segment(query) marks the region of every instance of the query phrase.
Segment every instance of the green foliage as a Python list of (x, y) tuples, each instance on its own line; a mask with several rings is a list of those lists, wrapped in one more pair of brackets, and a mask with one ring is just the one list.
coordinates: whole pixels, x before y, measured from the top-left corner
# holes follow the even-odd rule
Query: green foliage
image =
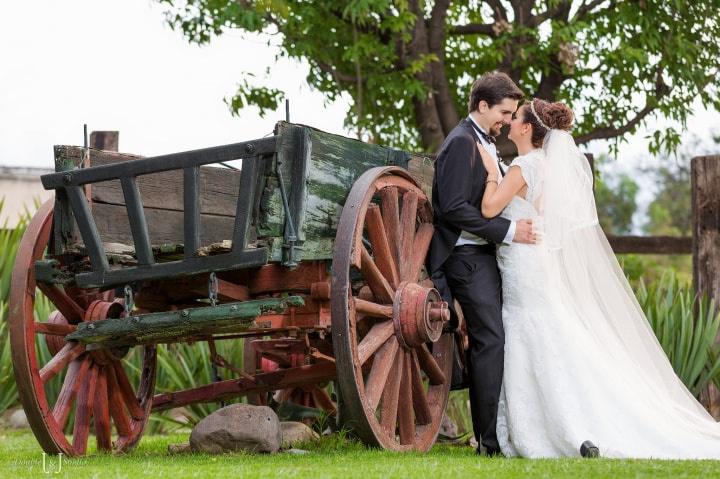
[(676, 373), (692, 393), (696, 396), (712, 382), (720, 387), (720, 344), (714, 343), (720, 329), (720, 316), (716, 303), (704, 297), (698, 299), (690, 287), (679, 282), (675, 276), (669, 273), (658, 282), (646, 287), (642, 281), (636, 293), (639, 302), (670, 361)]
[[(265, 35), (278, 49), (277, 56), (307, 61), (310, 68), (306, 81), (331, 101), (346, 93), (354, 100), (345, 125), (378, 142), (409, 149), (428, 148), (464, 115), (470, 83), (482, 72), (498, 69), (508, 72), (528, 95), (566, 101), (579, 112), (575, 133), (580, 140), (621, 138), (644, 124), (652, 127), (654, 114), (685, 124), (693, 100), (699, 98), (705, 105), (720, 109), (716, 78), (720, 61), (720, 22), (717, 15), (720, 0), (697, 2), (684, 0), (510, 2), (468, 0), (456, 2), (391, 2), (387, 0), (356, 0), (345, 2), (334, 0), (156, 0), (166, 7), (166, 21), (190, 42), (203, 44), (230, 30)], [(257, 105), (264, 113), (280, 100), (280, 92), (241, 80), (237, 96), (228, 103), (235, 113), (244, 106)], [(679, 142), (678, 130), (657, 128), (650, 136), (652, 152), (675, 149)], [(437, 127), (421, 134), (423, 126)]]
[(632, 228), (632, 219), (637, 209), (636, 198), (639, 188), (636, 182), (626, 174), (622, 174), (611, 184), (598, 177), (595, 184), (595, 195), (599, 221), (606, 234), (613, 235), (620, 235), (629, 234)]
[(0, 389), (0, 413), (17, 402), (17, 387), (14, 380), (10, 344), (8, 336), (8, 329), (5, 317), (6, 307), (5, 303), (0, 300), (0, 383), (2, 386)]

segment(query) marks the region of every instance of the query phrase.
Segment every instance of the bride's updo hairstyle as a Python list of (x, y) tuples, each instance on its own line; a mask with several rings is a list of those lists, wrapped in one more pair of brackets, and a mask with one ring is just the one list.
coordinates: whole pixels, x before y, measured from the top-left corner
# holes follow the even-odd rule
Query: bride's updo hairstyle
[(544, 138), (550, 129), (568, 130), (572, 127), (574, 120), (574, 114), (570, 108), (563, 103), (557, 102), (549, 102), (539, 99), (534, 99), (523, 106), (524, 122), (532, 125), (532, 132), (531, 141), (532, 145), (538, 148), (542, 146)]

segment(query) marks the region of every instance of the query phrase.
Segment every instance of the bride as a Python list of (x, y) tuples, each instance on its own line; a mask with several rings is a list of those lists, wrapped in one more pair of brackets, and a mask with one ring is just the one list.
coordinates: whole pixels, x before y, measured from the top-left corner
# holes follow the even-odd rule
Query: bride
[[(511, 124), (509, 138), (517, 145), (519, 156), (511, 164), (503, 180), (489, 175), (481, 207), (484, 217), (502, 215), (510, 219), (532, 218), (543, 239), (539, 245), (512, 244), (498, 248), (498, 260), (503, 282), (503, 319), (506, 341), (503, 387), (499, 406), (497, 432), (502, 452), (507, 456), (540, 457), (578, 456), (581, 444), (590, 440), (604, 457), (661, 458), (720, 458), (720, 426), (700, 405), (676, 375), (641, 310), (598, 223), (592, 188), (592, 172), (569, 132), (574, 115), (566, 105), (535, 99), (519, 109)], [(493, 158), (478, 144), (487, 171), (495, 171)]]

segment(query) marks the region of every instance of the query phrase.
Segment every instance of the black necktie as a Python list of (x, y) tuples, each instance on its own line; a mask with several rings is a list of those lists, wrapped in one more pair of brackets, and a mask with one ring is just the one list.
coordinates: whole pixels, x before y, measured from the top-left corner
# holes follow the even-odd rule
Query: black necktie
[[(494, 144), (496, 140), (493, 136), (489, 135), (476, 125), (474, 121), (470, 119), (468, 120), (475, 131), (487, 142), (491, 144)], [(500, 171), (501, 176), (504, 177), (505, 173), (498, 155), (496, 155), (498, 158), (498, 167)]]

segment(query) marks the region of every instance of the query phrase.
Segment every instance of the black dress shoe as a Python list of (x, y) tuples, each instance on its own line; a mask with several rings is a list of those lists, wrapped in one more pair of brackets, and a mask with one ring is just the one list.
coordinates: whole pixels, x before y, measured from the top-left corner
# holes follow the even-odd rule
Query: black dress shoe
[(600, 457), (600, 453), (599, 449), (595, 444), (588, 440), (587, 440), (582, 443), (580, 449), (580, 453), (582, 457), (587, 458), (596, 458)]

